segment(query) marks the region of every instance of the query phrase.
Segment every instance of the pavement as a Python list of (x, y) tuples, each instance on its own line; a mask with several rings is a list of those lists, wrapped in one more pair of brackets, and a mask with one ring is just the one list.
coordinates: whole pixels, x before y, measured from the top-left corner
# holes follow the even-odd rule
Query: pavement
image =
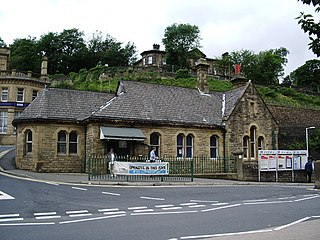
[[(250, 182), (216, 179), (194, 178), (194, 182), (178, 182), (174, 181), (156, 182), (155, 181), (151, 182), (145, 181), (141, 182), (135, 181), (130, 182), (116, 179), (106, 180), (88, 180), (88, 174), (82, 173), (40, 173), (16, 169), (14, 161), (15, 149), (13, 146), (7, 148), (3, 148), (0, 145), (0, 172), (5, 175), (9, 175), (13, 177), (27, 179), (33, 181), (40, 181), (64, 184), (82, 184), (110, 186), (112, 185), (127, 186), (168, 186), (172, 185), (195, 186), (210, 186), (251, 185), (269, 185), (290, 186), (294, 186), (314, 188), (314, 183), (287, 183), (265, 182)], [(253, 240), (257, 239), (262, 240), (288, 239), (293, 240), (299, 240), (303, 239), (310, 240), (318, 240), (320, 236), (320, 229), (319, 231), (320, 221), (319, 216), (315, 216), (309, 218), (303, 219), (287, 226), (281, 226), (277, 228), (245, 232), (218, 234), (210, 236), (202, 236), (201, 239), (228, 240)]]

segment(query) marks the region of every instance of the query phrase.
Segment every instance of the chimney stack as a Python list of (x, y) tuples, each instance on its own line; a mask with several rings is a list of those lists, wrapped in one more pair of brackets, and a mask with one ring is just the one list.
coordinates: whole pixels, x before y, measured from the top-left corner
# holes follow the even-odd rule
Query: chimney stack
[(209, 93), (209, 88), (207, 78), (207, 74), (209, 66), (209, 65), (206, 60), (207, 59), (201, 58), (196, 62), (196, 63), (195, 67), (197, 71), (197, 86), (200, 91), (205, 93)]
[(234, 68), (235, 70), (235, 72), (233, 78), (230, 80), (233, 85), (234, 89), (235, 88), (245, 85), (247, 82), (247, 78), (245, 78), (243, 74), (241, 72), (241, 64), (235, 64)]
[(41, 68), (41, 76), (40, 78), (44, 80), (48, 80), (48, 57), (46, 56), (45, 55), (42, 59)]

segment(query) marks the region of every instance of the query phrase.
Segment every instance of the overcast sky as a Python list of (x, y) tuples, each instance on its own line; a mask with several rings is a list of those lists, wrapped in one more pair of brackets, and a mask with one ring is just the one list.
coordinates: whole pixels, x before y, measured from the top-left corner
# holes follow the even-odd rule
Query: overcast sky
[(175, 23), (186, 23), (198, 26), (200, 30), (202, 50), (209, 58), (215, 58), (226, 52), (237, 51), (244, 49), (252, 50), (256, 53), (271, 49), (283, 47), (287, 48), (290, 52), (285, 72), (287, 74), (304, 64), (307, 60), (317, 58), (308, 48), (308, 36), (300, 28), (295, 18), (303, 11), (314, 15), (314, 8), (304, 5), (296, 0), (164, 0), (41, 0), (2, 0), (0, 6), (0, 36), (7, 45), (12, 44), (14, 39), (32, 37), (39, 39), (41, 35), (51, 32), (61, 32), (65, 29), (76, 28), (84, 32), (87, 39), (97, 30), (110, 35), (122, 43), (132, 42), (137, 47), (138, 55), (143, 51), (152, 49), (154, 43), (160, 44), (163, 50), (162, 40), (165, 28)]

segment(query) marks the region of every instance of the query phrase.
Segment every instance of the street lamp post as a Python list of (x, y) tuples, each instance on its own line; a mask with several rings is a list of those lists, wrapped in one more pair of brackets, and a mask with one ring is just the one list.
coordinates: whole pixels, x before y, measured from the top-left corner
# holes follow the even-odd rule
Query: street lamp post
[(309, 157), (309, 153), (308, 142), (308, 131), (309, 129), (313, 129), (316, 127), (312, 126), (311, 127), (307, 127), (306, 130), (306, 143), (307, 157)]

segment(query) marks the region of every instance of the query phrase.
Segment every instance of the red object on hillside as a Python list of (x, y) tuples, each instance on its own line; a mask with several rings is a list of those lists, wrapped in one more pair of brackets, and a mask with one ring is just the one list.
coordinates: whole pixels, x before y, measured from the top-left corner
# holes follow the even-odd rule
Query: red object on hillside
[(240, 74), (241, 72), (241, 64), (235, 64), (235, 74)]

